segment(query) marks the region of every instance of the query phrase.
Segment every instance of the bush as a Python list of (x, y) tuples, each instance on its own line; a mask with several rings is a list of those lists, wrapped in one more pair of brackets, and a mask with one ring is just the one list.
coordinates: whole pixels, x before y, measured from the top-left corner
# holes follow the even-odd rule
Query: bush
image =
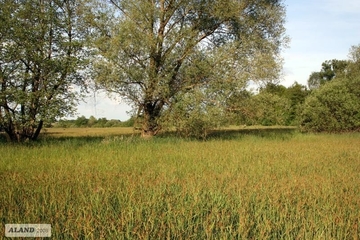
[(89, 120), (84, 116), (80, 116), (82, 117), (78, 117), (75, 121), (75, 126), (78, 127), (87, 127), (88, 123)]
[(247, 115), (246, 117), (247, 119), (246, 123), (249, 125), (253, 125), (260, 124), (264, 126), (281, 125), (285, 125), (288, 114), (290, 107), (290, 103), (288, 99), (279, 96), (271, 93), (264, 92), (254, 96), (249, 100), (251, 104), (248, 104)]
[(210, 131), (226, 124), (227, 120), (224, 109), (218, 106), (219, 100), (211, 99), (202, 91), (196, 88), (193, 95), (187, 94), (182, 95), (180, 100), (174, 104), (170, 108), (163, 112), (162, 118), (160, 118), (161, 125), (164, 130), (170, 130), (175, 129), (178, 135), (186, 138), (191, 137), (199, 139), (206, 139)]
[(136, 117), (132, 116), (131, 118), (121, 123), (121, 127), (134, 127)]
[(355, 81), (346, 79), (336, 79), (324, 85), (320, 88), (312, 92), (310, 96), (306, 100), (300, 116), (300, 123), (302, 130), (316, 132), (333, 132), (354, 131), (360, 129), (360, 96), (353, 90), (359, 88), (359, 81)]

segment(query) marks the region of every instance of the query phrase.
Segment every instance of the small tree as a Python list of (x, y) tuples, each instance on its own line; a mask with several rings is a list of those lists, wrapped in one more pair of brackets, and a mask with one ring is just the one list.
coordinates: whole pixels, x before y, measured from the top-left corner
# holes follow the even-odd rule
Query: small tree
[(76, 127), (86, 127), (88, 126), (89, 118), (88, 120), (85, 116), (82, 116), (78, 117), (75, 121), (75, 123), (74, 123)]
[(287, 119), (285, 125), (298, 125), (299, 117), (300, 112), (303, 105), (307, 96), (311, 93), (310, 92), (305, 86), (295, 82), (294, 84), (287, 88), (284, 97), (288, 99), (290, 102), (290, 106)]
[(88, 123), (87, 123), (89, 127), (90, 127), (94, 126), (97, 122), (97, 120), (94, 116), (90, 116), (88, 120)]
[(57, 118), (73, 112), (77, 97), (72, 88), (73, 84), (82, 85), (82, 79), (79, 73), (84, 59), (82, 27), (80, 15), (81, 1), (29, 0), (17, 1), (3, 0), (0, 5), (0, 124), (6, 132), (9, 141), (36, 140), (45, 122), (52, 122)]
[(251, 102), (252, 100), (253, 109), (255, 118), (252, 120), (253, 124), (260, 124), (265, 126), (280, 125), (285, 125), (290, 107), (290, 103), (288, 99), (284, 97), (281, 97), (277, 95), (265, 92), (252, 96)]

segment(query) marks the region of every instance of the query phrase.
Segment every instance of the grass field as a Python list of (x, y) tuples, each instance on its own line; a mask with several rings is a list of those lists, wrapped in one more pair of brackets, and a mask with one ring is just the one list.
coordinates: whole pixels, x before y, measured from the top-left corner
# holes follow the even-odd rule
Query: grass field
[[(360, 239), (360, 134), (326, 135), (301, 134), (291, 129), (262, 129), (228, 130), (214, 134), (206, 141), (176, 138), (166, 135), (150, 140), (141, 140), (129, 129), (122, 129), (122, 136), (113, 129), (50, 129), (39, 142), (16, 145), (0, 142), (0, 216), (2, 224), (11, 223), (43, 223), (52, 224), (52, 239)], [(4, 236), (4, 228), (0, 228), (0, 238)]]

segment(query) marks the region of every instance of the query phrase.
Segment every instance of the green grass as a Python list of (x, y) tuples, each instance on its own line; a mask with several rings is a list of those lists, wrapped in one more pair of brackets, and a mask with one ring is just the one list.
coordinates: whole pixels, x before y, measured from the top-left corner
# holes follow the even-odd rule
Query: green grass
[[(212, 135), (207, 142), (188, 139), (177, 139), (167, 135), (148, 141), (129, 135), (124, 137), (115, 135), (70, 138), (66, 137), (54, 138), (47, 137), (38, 142), (19, 145), (0, 144), (0, 218), (2, 223), (48, 223), (52, 225), (52, 239), (286, 239), (358, 239), (360, 234), (360, 134), (327, 135), (304, 135), (290, 131), (275, 129), (269, 131), (227, 131)], [(0, 237), (4, 235), (2, 227)]]

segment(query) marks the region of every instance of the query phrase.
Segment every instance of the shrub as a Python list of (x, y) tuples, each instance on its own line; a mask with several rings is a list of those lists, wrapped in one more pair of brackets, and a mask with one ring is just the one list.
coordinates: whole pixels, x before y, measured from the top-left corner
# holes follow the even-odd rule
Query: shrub
[(346, 79), (336, 79), (324, 85), (320, 88), (312, 92), (310, 96), (306, 100), (300, 116), (300, 123), (301, 127), (304, 131), (321, 132), (338, 132), (359, 130), (360, 126), (360, 96), (353, 89), (359, 88), (359, 81), (355, 81)]

